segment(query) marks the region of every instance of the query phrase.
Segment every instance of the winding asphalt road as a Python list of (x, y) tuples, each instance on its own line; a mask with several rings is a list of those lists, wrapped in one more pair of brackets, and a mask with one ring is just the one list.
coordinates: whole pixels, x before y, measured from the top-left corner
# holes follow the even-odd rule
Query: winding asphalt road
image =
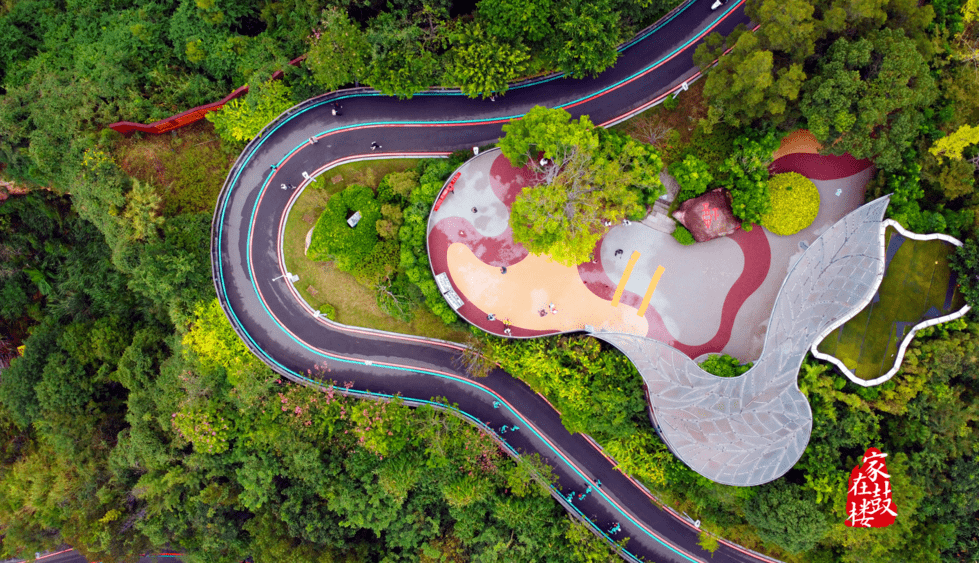
[[(89, 559), (85, 557), (80, 553), (70, 548), (66, 548), (59, 551), (45, 554), (33, 560), (40, 563), (89, 563)], [(180, 554), (174, 553), (157, 553), (141, 556), (136, 563), (181, 563)], [(23, 563), (25, 560), (10, 560), (16, 563)]]
[[(409, 100), (398, 100), (364, 89), (342, 91), (309, 100), (283, 114), (248, 145), (232, 169), (219, 198), (212, 227), (212, 266), (218, 297), (233, 326), (254, 353), (278, 373), (299, 382), (316, 383), (317, 366), (329, 366), (328, 377), (347, 387), (350, 394), (367, 397), (403, 396), (409, 404), (423, 404), (438, 396), (459, 406), (458, 414), (489, 431), (513, 454), (537, 452), (554, 468), (560, 482), (554, 496), (570, 511), (593, 522), (595, 530), (615, 540), (631, 537), (622, 557), (660, 562), (707, 561), (716, 562), (769, 560), (725, 541), (712, 557), (697, 546), (698, 532), (693, 524), (658, 506), (634, 481), (615, 470), (611, 462), (586, 437), (567, 433), (557, 411), (519, 380), (498, 369), (485, 379), (473, 380), (454, 367), (461, 347), (455, 344), (343, 326), (317, 318), (288, 281), (282, 256), (283, 229), (290, 209), (305, 180), (341, 163), (368, 158), (445, 156), (448, 152), (496, 142), (504, 123), (538, 105), (564, 108), (574, 115), (588, 114), (595, 123), (608, 126), (645, 109), (700, 74), (691, 59), (696, 45), (712, 30), (727, 34), (739, 23), (748, 23), (740, 4), (734, 2), (714, 12), (710, 0), (695, 0), (626, 46), (615, 67), (593, 79), (545, 79), (517, 86), (495, 101), (468, 99), (452, 91), (422, 93)], [(343, 115), (332, 116), (331, 103), (340, 100)], [(590, 484), (595, 489), (582, 500), (578, 498)], [(375, 140), (382, 147), (375, 152), (369, 148)]]

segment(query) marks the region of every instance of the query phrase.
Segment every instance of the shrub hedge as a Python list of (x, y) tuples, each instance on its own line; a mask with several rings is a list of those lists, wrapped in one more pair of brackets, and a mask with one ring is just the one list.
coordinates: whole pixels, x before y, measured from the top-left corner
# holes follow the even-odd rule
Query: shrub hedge
[(435, 282), (429, 264), (426, 241), (428, 217), (435, 200), (446, 178), (464, 159), (453, 158), (448, 160), (422, 161), (419, 166), (420, 175), (419, 186), (410, 193), (408, 204), (403, 213), (403, 222), (399, 231), (399, 237), (401, 244), (400, 265), (409, 281), (420, 289), (425, 298), (426, 307), (448, 324), (459, 320), (455, 313), (442, 296)]
[(762, 216), (762, 225), (770, 231), (775, 234), (784, 236), (794, 234), (811, 225), (818, 213), (820, 202), (820, 196), (818, 190), (812, 181), (798, 173), (792, 172), (775, 175), (770, 179), (768, 184), (771, 203), (771, 211)]
[[(353, 273), (360, 265), (364, 264), (378, 243), (378, 236), (375, 224), (381, 217), (380, 204), (376, 201), (373, 190), (369, 187), (360, 185), (352, 185), (329, 198), (326, 207), (315, 225), (307, 255), (311, 259), (321, 261), (334, 260), (340, 270)], [(362, 216), (356, 227), (351, 228), (346, 220), (358, 210)]]
[(706, 360), (699, 364), (702, 369), (714, 375), (721, 377), (736, 377), (746, 372), (753, 366), (752, 361), (742, 364), (740, 360), (727, 354), (710, 354)]
[(681, 225), (677, 225), (672, 234), (673, 238), (682, 245), (687, 246), (694, 244), (696, 241), (692, 234), (688, 229)]
[(692, 154), (687, 154), (682, 161), (675, 162), (669, 166), (669, 172), (677, 181), (681, 189), (676, 199), (677, 204), (705, 193), (710, 186), (714, 179), (710, 165)]

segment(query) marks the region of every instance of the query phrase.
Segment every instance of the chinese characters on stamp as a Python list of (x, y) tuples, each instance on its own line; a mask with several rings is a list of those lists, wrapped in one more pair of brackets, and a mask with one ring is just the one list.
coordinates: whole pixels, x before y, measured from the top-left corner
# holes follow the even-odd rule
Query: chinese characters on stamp
[(887, 471), (884, 459), (887, 455), (872, 447), (867, 449), (863, 457), (863, 463), (852, 470), (849, 482), (847, 497), (847, 514), (846, 527), (886, 527), (893, 523), (897, 514), (897, 509), (892, 500), (892, 491), (890, 485), (890, 476)]

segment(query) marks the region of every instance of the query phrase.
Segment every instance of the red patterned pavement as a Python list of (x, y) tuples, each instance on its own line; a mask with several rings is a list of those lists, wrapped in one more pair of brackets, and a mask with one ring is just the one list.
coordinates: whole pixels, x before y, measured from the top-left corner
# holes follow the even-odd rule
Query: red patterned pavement
[[(669, 344), (693, 358), (709, 353), (720, 353), (731, 340), (736, 318), (747, 299), (761, 287), (773, 265), (772, 247), (764, 230), (757, 226), (750, 231), (739, 229), (729, 238), (737, 244), (744, 256), (744, 268), (723, 299), (719, 325), (713, 337), (701, 344), (691, 345), (679, 341), (672, 335), (655, 307), (649, 306), (644, 315), (648, 328), (646, 336)], [(527, 250), (513, 240), (510, 226), (497, 225), (500, 235), (482, 236), (469, 218), (456, 215), (438, 218), (429, 228), (430, 258), (434, 272), (448, 272), (451, 280), (447, 255), (449, 246), (457, 242), (464, 244), (483, 263), (495, 267), (512, 266), (521, 262), (528, 256)], [(835, 180), (854, 176), (872, 166), (869, 161), (855, 159), (847, 155), (843, 157), (796, 153), (783, 156), (770, 165), (771, 173), (796, 172), (815, 180)], [(533, 184), (533, 174), (527, 168), (515, 169), (499, 152), (483, 155), (468, 162), (461, 170), (465, 176), (468, 166), (483, 158), (493, 158), (489, 171), (489, 185), (494, 196), (508, 209), (524, 186)], [(591, 293), (605, 301), (611, 301), (617, 286), (602, 266), (600, 258), (577, 266), (577, 277)], [(493, 334), (504, 336), (503, 318), (508, 318), (505, 310), (493, 311), (499, 318), (492, 321), (487, 319), (487, 313), (467, 299), (453, 279), (453, 286), (465, 302), (458, 312), (469, 322)], [(557, 334), (558, 330), (537, 330), (511, 325), (511, 337), (530, 337)], [(620, 304), (636, 309), (641, 305), (642, 296), (627, 290), (621, 295)], [(691, 283), (690, 298), (704, 289), (704, 284)], [(466, 197), (466, 189), (460, 189), (461, 181), (452, 197)], [(595, 256), (601, 256), (602, 239), (596, 245)], [(863, 184), (852, 188), (863, 190)], [(778, 262), (783, 264), (787, 258), (783, 257)]]

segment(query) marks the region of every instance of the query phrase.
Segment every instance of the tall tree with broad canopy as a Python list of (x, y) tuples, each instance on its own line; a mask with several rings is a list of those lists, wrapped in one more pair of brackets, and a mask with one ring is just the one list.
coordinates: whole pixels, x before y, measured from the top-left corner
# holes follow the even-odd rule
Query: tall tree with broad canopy
[(651, 147), (623, 135), (595, 128), (586, 116), (570, 122), (570, 114), (563, 110), (535, 107), (523, 118), (504, 126), (505, 137), (500, 142), (501, 150), (514, 166), (528, 165), (536, 177), (535, 185), (524, 188), (511, 207), (510, 223), (516, 240), (533, 253), (547, 255), (557, 262), (571, 266), (590, 260), (596, 243), (606, 230), (604, 223), (642, 215), (645, 210), (643, 203), (658, 197), (663, 191), (658, 175), (663, 163)]
[(533, 43), (546, 39), (552, 32), (552, 26), (548, 19), (553, 10), (553, 0), (480, 0), (477, 5), (477, 21), (482, 22), (489, 35), (504, 41), (512, 43), (524, 42)]
[(855, 41), (840, 38), (830, 48), (816, 72), (804, 86), (800, 110), (808, 121), (808, 128), (831, 154), (849, 153), (857, 158), (874, 158), (876, 166), (886, 170), (900, 168), (902, 154), (917, 136), (923, 118), (923, 112), (937, 97), (937, 89), (926, 61), (902, 30), (881, 29)]
[(445, 73), (437, 53), (444, 48), (445, 38), (444, 22), (449, 18), (445, 9), (426, 6), (411, 17), (399, 17), (391, 12), (383, 12), (373, 19), (365, 35), (374, 49), (364, 82), (387, 95), (394, 95), (404, 99), (439, 83)]
[[(927, 30), (935, 15), (930, 2), (920, 6), (916, 0), (747, 0), (744, 12), (761, 27), (755, 32), (748, 32), (744, 26), (739, 26), (725, 38), (714, 32), (695, 52), (694, 62), (706, 73), (704, 93), (709, 102), (708, 126), (722, 122), (735, 126), (749, 125), (762, 120), (774, 125), (786, 122), (792, 123), (799, 118), (799, 102), (800, 88), (816, 65), (824, 59), (827, 50), (837, 38), (865, 37), (885, 27), (907, 36), (909, 44), (926, 58), (930, 58), (936, 47)], [(733, 52), (723, 57), (719, 56), (730, 47)], [(719, 64), (710, 69), (716, 59)]]
[(536, 161), (538, 152), (548, 159), (557, 159), (573, 149), (590, 153), (598, 148), (598, 135), (594, 125), (587, 116), (581, 116), (578, 120), (569, 122), (570, 114), (564, 110), (558, 108), (552, 109), (536, 106), (521, 119), (513, 120), (502, 128), (505, 135), (500, 141), (499, 146), (504, 156), (515, 166), (524, 166), (529, 161)]
[(526, 64), (530, 57), (528, 48), (522, 45), (512, 46), (497, 39), (491, 35), (477, 22), (468, 26), (460, 27), (448, 35), (453, 46), (453, 56), (449, 74), (451, 81), (460, 87), (461, 92), (471, 98), (482, 97), (483, 99), (507, 92), (510, 82), (520, 77), (527, 69)]
[(331, 10), (324, 10), (320, 27), (314, 34), (315, 38), (307, 55), (306, 63), (309, 67), (316, 83), (329, 91), (365, 78), (371, 53), (371, 46), (364, 33), (356, 23), (350, 20), (345, 11), (333, 6)]
[(811, 550), (829, 531), (829, 526), (824, 515), (817, 506), (815, 495), (799, 486), (788, 483), (784, 478), (758, 488), (758, 493), (745, 505), (745, 519), (755, 527), (759, 536), (764, 540), (778, 545), (790, 553), (798, 554)]
[(968, 304), (974, 308), (979, 307), (979, 246), (974, 239), (968, 239), (962, 246), (957, 248), (950, 261), (950, 267), (958, 276), (959, 288)]
[[(806, 78), (802, 65), (797, 63), (786, 66), (776, 66), (773, 52), (764, 48), (757, 35), (739, 28), (725, 39), (715, 34), (696, 50), (693, 61), (703, 69), (708, 68), (714, 60), (718, 60), (718, 65), (708, 72), (703, 94), (710, 102), (706, 124), (709, 130), (713, 125), (723, 122), (736, 127), (744, 126), (763, 118), (780, 119), (794, 101), (798, 98), (800, 89)], [(720, 56), (728, 47), (734, 48), (727, 56)]]
[(562, 42), (557, 54), (558, 64), (562, 71), (579, 78), (589, 75), (596, 75), (614, 64), (618, 56), (617, 46), (621, 37), (620, 15), (609, 0), (579, 1), (567, 3), (560, 12), (559, 21), (556, 26)]
[(813, 54), (816, 48), (815, 43), (819, 37), (821, 30), (813, 16), (815, 8), (812, 2), (805, 0), (757, 0), (745, 3), (745, 12), (752, 20), (763, 24), (756, 33), (769, 48), (789, 53), (796, 60), (800, 61)]

